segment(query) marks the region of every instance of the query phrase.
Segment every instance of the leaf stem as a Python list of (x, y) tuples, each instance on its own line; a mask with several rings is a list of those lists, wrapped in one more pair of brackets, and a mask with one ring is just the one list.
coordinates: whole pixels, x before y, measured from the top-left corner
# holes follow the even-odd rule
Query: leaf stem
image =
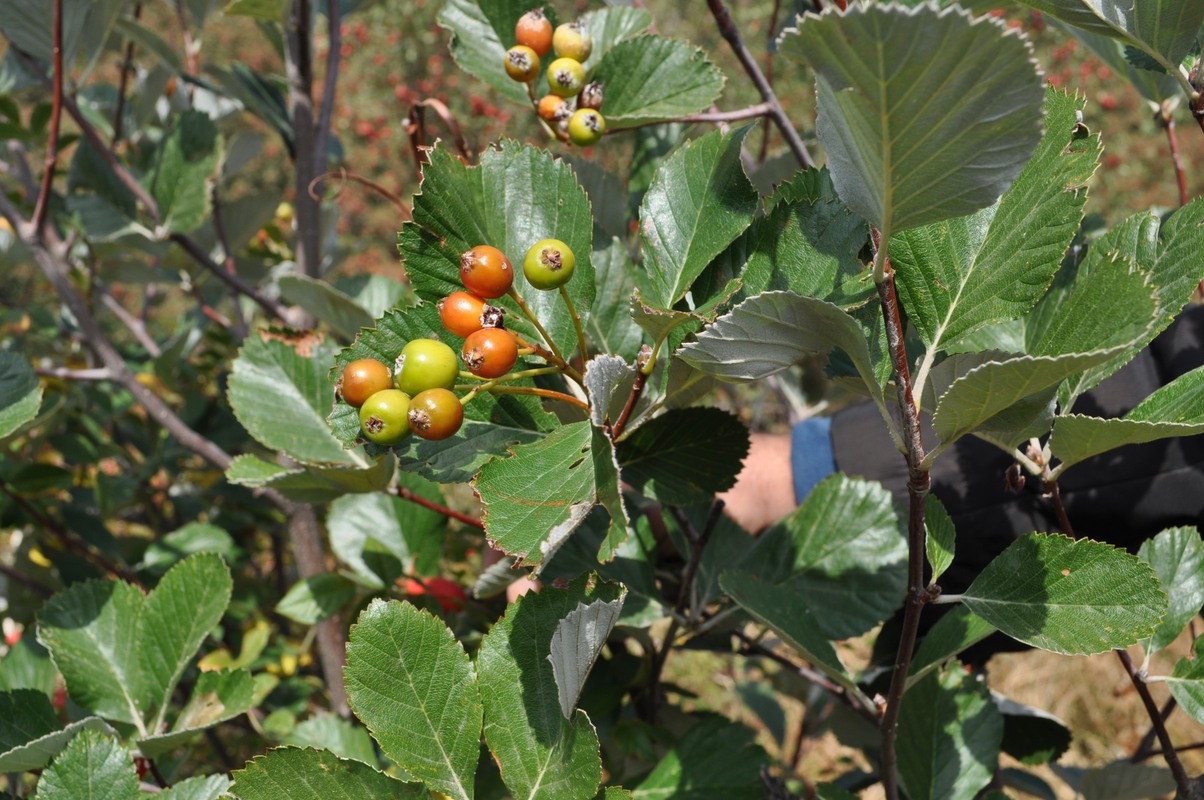
[(644, 368), (652, 357), (652, 348), (644, 344), (637, 355), (635, 364), (636, 372), (632, 388), (624, 407), (617, 421), (610, 427), (609, 436), (612, 441), (617, 441), (628, 422), (639, 399), (643, 392), (650, 374)]
[(460, 401), (465, 404), (482, 391), (486, 391), (495, 394), (508, 394), (537, 396), (542, 398), (558, 400), (569, 404), (588, 412), (590, 407), (583, 401), (568, 394), (552, 390), (535, 387), (483, 384), (476, 387)]
[(389, 487), (389, 493), (450, 518), (479, 529), (484, 530), (484, 525), (481, 520), (457, 511), (415, 493), (405, 486)]
[(63, 83), (64, 79), (63, 44), (63, 0), (53, 0), (53, 95), (47, 151), (45, 158), (42, 184), (36, 201), (32, 220), (35, 230), (40, 232), (46, 220), (53, 179), (57, 162), (59, 134), (63, 107)]
[(1174, 120), (1170, 109), (1164, 104), (1155, 115), (1157, 123), (1165, 130), (1177, 182), (1179, 202), (1180, 207), (1187, 205), (1190, 200), (1185, 169), (1178, 141)]
[(585, 336), (580, 318), (576, 308), (569, 295), (566, 288), (562, 285), (559, 289), (560, 295), (566, 305), (573, 323), (577, 337), (580, 356), (582, 363), (588, 363), (589, 359)]

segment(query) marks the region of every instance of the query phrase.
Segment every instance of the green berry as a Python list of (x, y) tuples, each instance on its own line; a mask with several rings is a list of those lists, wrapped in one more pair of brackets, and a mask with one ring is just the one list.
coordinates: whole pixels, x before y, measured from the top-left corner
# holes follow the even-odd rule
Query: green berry
[(552, 290), (563, 286), (572, 276), (575, 266), (575, 255), (565, 242), (554, 239), (545, 239), (538, 242), (527, 251), (523, 264), (524, 275), (529, 283), (534, 287), (541, 290)]
[(450, 389), (454, 386), (459, 373), (459, 363), (456, 353), (450, 346), (433, 339), (416, 339), (406, 344), (397, 360), (395, 368), (395, 379), (397, 389), (411, 396), (432, 388)]
[(585, 69), (580, 62), (570, 58), (558, 58), (548, 66), (547, 77), (551, 93), (563, 97), (571, 97), (577, 95), (584, 86), (586, 77)]
[(375, 393), (364, 402), (359, 411), (361, 430), (365, 438), (374, 443), (384, 446), (392, 446), (398, 444), (406, 438), (410, 432), (408, 413), (410, 405), (410, 396), (396, 389), (387, 389)]
[(600, 112), (592, 108), (582, 108), (575, 111), (570, 118), (567, 127), (567, 133), (573, 143), (580, 146), (586, 146), (594, 144), (601, 139), (606, 129), (605, 119)]

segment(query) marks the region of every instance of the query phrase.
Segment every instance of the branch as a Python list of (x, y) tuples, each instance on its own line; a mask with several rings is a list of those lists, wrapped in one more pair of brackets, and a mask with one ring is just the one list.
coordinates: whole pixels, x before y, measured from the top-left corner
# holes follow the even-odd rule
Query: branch
[(161, 354), (161, 349), (158, 344), (149, 334), (141, 320), (134, 317), (105, 289), (101, 287), (101, 301), (123, 324), (146, 350), (153, 359)]
[(610, 439), (616, 442), (623, 431), (629, 420), (638, 401), (644, 390), (649, 376), (644, 368), (651, 358), (652, 350), (649, 345), (644, 344), (637, 355), (636, 360), (636, 374), (631, 391), (624, 407), (618, 419), (609, 430)]
[(1186, 206), (1190, 200), (1184, 164), (1180, 150), (1173, 117), (1169, 109), (1164, 106), (1155, 116), (1158, 124), (1165, 130), (1178, 186), (1179, 206)]
[[(297, 227), (296, 261), (300, 273), (311, 278), (321, 277), (321, 254), (320, 207), (307, 190), (317, 173), (325, 170), (317, 170), (318, 159), (313, 111), (312, 35), (310, 28), (310, 0), (294, 0), (286, 29), (285, 63), (289, 89), (289, 110), (293, 128), (294, 140), (295, 204)], [(310, 327), (313, 321), (308, 319), (302, 327)]]
[(722, 0), (707, 0), (707, 4), (718, 25), (720, 34), (729, 44), (764, 100), (770, 107), (770, 114), (779, 128), (789, 147), (801, 165), (808, 168), (813, 167), (815, 163), (802, 141), (797, 131), (783, 110), (772, 88), (749, 51), (743, 43), (737, 28)]
[(115, 379), (114, 373), (106, 367), (89, 369), (73, 369), (59, 367), (61, 368), (35, 368), (35, 373), (39, 376), (72, 381), (111, 381)]
[(41, 230), (45, 223), (57, 159), (59, 134), (63, 104), (63, 83), (64, 79), (62, 18), (63, 14), (62, 0), (53, 0), (53, 96), (48, 143), (41, 188), (36, 201), (32, 219), (35, 230)]
[(773, 108), (771, 104), (764, 102), (740, 109), (729, 111), (704, 112), (675, 118), (671, 120), (652, 121), (619, 129), (609, 130), (605, 135), (620, 134), (638, 128), (664, 124), (668, 122), (697, 123), (713, 123), (718, 124), (773, 115)]
[(406, 487), (390, 487), (390, 493), (421, 506), (468, 525), (484, 530), (484, 523), (479, 519), (459, 512), (421, 496)]
[(341, 0), (327, 0), (328, 38), (328, 50), (322, 95), (322, 100), (317, 127), (315, 150), (314, 172), (320, 176), (326, 174), (327, 158), (337, 83), (341, 61)]
[(1151, 694), (1143, 676), (1137, 671), (1126, 650), (1117, 649), (1116, 654), (1142, 701), (1162, 748), (1162, 754), (1175, 779), (1178, 789), (1177, 797), (1186, 798), (1192, 797), (1192, 781), (1187, 774), (1169, 736), (1160, 711)]
[[(127, 88), (135, 50), (135, 42), (131, 39), (127, 44), (125, 49), (121, 67), (116, 106), (114, 111), (113, 126), (113, 134), (110, 141), (111, 146), (115, 146), (122, 139), (124, 113)], [(137, 2), (134, 7), (133, 18), (136, 23), (140, 19), (142, 11), (142, 2)]]
[(183, 234), (172, 233), (170, 239), (180, 245), (197, 263), (223, 282), (255, 302), (270, 315), (284, 322), (290, 322), (290, 317), (286, 309), (279, 303), (264, 296), (236, 275), (215, 262), (196, 242)]

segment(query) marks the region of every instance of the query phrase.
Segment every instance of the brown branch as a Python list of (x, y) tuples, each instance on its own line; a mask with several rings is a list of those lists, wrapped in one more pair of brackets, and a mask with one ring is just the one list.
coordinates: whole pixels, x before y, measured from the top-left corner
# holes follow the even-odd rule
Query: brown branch
[[(110, 141), (110, 146), (115, 147), (122, 137), (123, 131), (123, 121), (128, 84), (135, 50), (135, 42), (131, 39), (126, 46), (121, 67), (117, 98), (113, 120), (113, 134)], [(137, 2), (134, 7), (133, 18), (136, 23), (140, 19), (142, 11), (142, 2)]]
[(129, 313), (104, 287), (100, 285), (101, 301), (122, 323), (138, 341), (153, 359), (161, 354), (161, 349), (158, 344), (150, 335), (142, 321)]
[[(306, 191), (317, 173), (316, 133), (314, 121), (312, 89), (313, 85), (312, 38), (310, 27), (310, 0), (294, 0), (286, 29), (285, 60), (289, 91), (289, 107), (294, 139), (294, 174), (296, 220), (297, 224), (296, 259), (299, 272), (307, 277), (318, 278), (321, 272), (320, 206)], [(312, 327), (312, 319), (307, 319), (301, 327)]]
[(63, 103), (64, 64), (63, 59), (63, 0), (53, 0), (53, 97), (50, 121), (49, 139), (45, 160), (43, 178), (40, 191), (37, 198), (32, 219), (35, 230), (40, 231), (45, 223), (58, 154), (58, 145)]
[(220, 280), (252, 300), (270, 315), (282, 321), (289, 322), (290, 317), (286, 309), (279, 303), (264, 296), (235, 274), (218, 264), (193, 240), (183, 234), (173, 233), (169, 238), (178, 244), (201, 266)]
[(1156, 119), (1166, 134), (1178, 187), (1179, 203), (1181, 207), (1187, 205), (1190, 200), (1184, 164), (1178, 141), (1174, 120), (1169, 108), (1163, 107), (1156, 115)]
[(328, 51), (323, 86), (321, 107), (319, 113), (314, 154), (315, 158), (314, 171), (320, 177), (326, 175), (330, 134), (339, 72), (341, 63), (341, 0), (327, 0), (328, 40)]
[(406, 487), (390, 487), (390, 492), (401, 498), (468, 525), (484, 530), (484, 523), (479, 519), (459, 512), (421, 496)]
[(644, 368), (651, 357), (653, 351), (649, 345), (645, 344), (641, 347), (636, 359), (636, 373), (631, 391), (618, 419), (609, 430), (610, 439), (615, 442), (623, 431), (629, 420), (637, 403), (645, 388), (648, 378)]
[[(900, 709), (912, 657), (918, 635), (922, 607), (934, 597), (924, 583), (925, 545), (925, 500), (930, 488), (930, 473), (920, 466), (925, 456), (919, 413), (914, 400), (893, 271), (888, 258), (883, 254), (885, 269), (884, 278), (877, 286), (886, 328), (898, 401), (903, 418), (908, 472), (908, 584), (901, 638), (880, 727), (882, 740), (881, 775), (887, 800), (899, 800), (896, 747)], [(876, 230), (871, 230), (875, 249), (885, 249), (888, 243), (882, 240)]]
[(720, 34), (729, 44), (748, 75), (760, 93), (763, 100), (771, 106), (770, 115), (774, 120), (794, 155), (803, 167), (812, 167), (815, 163), (783, 109), (772, 88), (749, 51), (743, 43), (739, 31), (722, 0), (707, 0), (707, 4), (718, 25)]
[(1192, 797), (1192, 783), (1179, 758), (1165, 726), (1160, 712), (1149, 690), (1144, 678), (1135, 667), (1126, 650), (1116, 649), (1116, 654), (1143, 703), (1162, 748), (1162, 754), (1175, 779), (1178, 789), (1178, 797), (1185, 798)]
[(1076, 538), (1073, 528), (1066, 511), (1060, 491), (1059, 483), (1055, 480), (1047, 480), (1044, 484), (1047, 496), (1050, 500), (1056, 514), (1062, 533), (1069, 537)]

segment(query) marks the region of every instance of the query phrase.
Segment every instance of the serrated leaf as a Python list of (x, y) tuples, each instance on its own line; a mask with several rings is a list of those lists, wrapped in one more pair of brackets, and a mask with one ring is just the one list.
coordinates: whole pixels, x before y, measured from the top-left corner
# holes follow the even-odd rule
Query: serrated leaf
[(642, 332), (630, 317), (630, 299), (635, 289), (634, 271), (629, 253), (620, 238), (612, 238), (605, 249), (595, 250), (592, 260), (595, 268), (597, 289), (592, 312), (584, 330), (596, 351), (630, 360), (634, 358), (643, 340)]
[(340, 758), (356, 760), (372, 766), (376, 765), (378, 760), (372, 740), (367, 731), (362, 725), (330, 713), (319, 713), (300, 723), (282, 740), (282, 744), (328, 750)]
[(1055, 716), (1039, 709), (1018, 703), (993, 691), (992, 697), (1003, 718), (1004, 729), (1001, 750), (1024, 764), (1035, 765), (1057, 761), (1071, 744), (1071, 732), (1065, 723)]
[(940, 577), (953, 563), (956, 541), (956, 532), (952, 519), (942, 503), (934, 494), (929, 494), (925, 501), (926, 556), (932, 572), (930, 581), (937, 584)]
[(993, 626), (975, 615), (964, 606), (958, 604), (937, 621), (924, 637), (913, 658), (909, 672), (908, 686), (913, 684), (934, 669), (940, 666), (970, 646), (984, 639), (996, 630)]
[(0, 352), (0, 439), (9, 435), (36, 417), (42, 401), (42, 390), (37, 377), (28, 361), (18, 353)]
[(757, 572), (762, 579), (779, 583), (799, 596), (801, 601), (814, 613), (815, 622), (828, 639), (845, 639), (865, 632), (882, 621), (902, 604), (905, 591), (906, 548), (898, 518), (888, 491), (879, 484), (836, 473), (816, 485), (796, 511), (761, 535), (744, 568)]
[(846, 353), (872, 396), (881, 401), (880, 378), (873, 363), (864, 333), (856, 320), (837, 306), (818, 299), (802, 297), (789, 292), (767, 292), (744, 301), (723, 316), (680, 350), (680, 357), (695, 368), (723, 380), (743, 382), (759, 379), (788, 368), (806, 356), (825, 353), (837, 348)]
[(353, 798), (357, 800), (429, 800), (429, 791), (421, 784), (400, 782), (358, 761), (339, 759), (330, 751), (286, 747), (276, 749), (249, 762), (244, 769), (233, 772), (234, 784), (230, 792), (241, 800), (330, 800), (334, 798)]
[(963, 602), (971, 611), (1010, 636), (1035, 647), (1063, 654), (1090, 654), (1128, 646), (1151, 636), (1167, 608), (1167, 600), (1151, 567), (1134, 556), (1109, 545), (1088, 540), (1076, 540), (1060, 535), (1036, 533), (1018, 539), (988, 565), (963, 594)]
[(561, 709), (565, 719), (571, 721), (586, 680), (606, 640), (621, 614), (625, 592), (613, 601), (597, 601), (587, 604), (581, 603), (558, 624), (552, 636), (548, 658), (551, 663)]
[(163, 720), (165, 710), (184, 670), (196, 654), (202, 642), (220, 621), (230, 600), (233, 584), (228, 568), (219, 556), (208, 553), (199, 553), (181, 561), (170, 569), (144, 601), (138, 619), (137, 637), (141, 679), (146, 689), (149, 705), (144, 712), (154, 710)]
[[(340, 497), (331, 504), (327, 525), (332, 550), (342, 563), (353, 570), (361, 581), (383, 588), (386, 582), (404, 573), (429, 576), (437, 574), (447, 522), (444, 516), (420, 505), (381, 493)], [(432, 489), (432, 485), (421, 478), (403, 473), (399, 482), (418, 496), (441, 503), (443, 497)], [(396, 576), (381, 576), (373, 566), (380, 553), (369, 554), (369, 543), (376, 550), (382, 549), (396, 559), (399, 569)]]
[(158, 800), (217, 800), (224, 796), (232, 784), (231, 780), (224, 775), (210, 775), (190, 778), (176, 783), (159, 793)]
[(112, 737), (101, 732), (85, 729), (78, 734), (44, 771), (38, 783), (37, 800), (135, 800), (140, 797), (137, 773), (129, 750)]
[(146, 182), (146, 187), (158, 205), (161, 217), (158, 231), (162, 236), (171, 233), (187, 233), (200, 226), (208, 215), (211, 201), (209, 183), (220, 161), (222, 139), (213, 121), (205, 113), (187, 109), (177, 118), (175, 127), (162, 142), (156, 155), (155, 165)]
[[(595, 275), (591, 261), (593, 224), (589, 203), (570, 166), (542, 150), (505, 140), (484, 152), (479, 166), (469, 167), (441, 146), (431, 151), (423, 172), (422, 192), (414, 197), (413, 222), (405, 224), (399, 237), (399, 247), (409, 279), (419, 297), (432, 305), (455, 289), (462, 289), (458, 273), (460, 255), (475, 245), (490, 244), (505, 253), (518, 270), (528, 249), (541, 239), (556, 238), (566, 243), (576, 256), (575, 273), (565, 286), (585, 325), (595, 296)], [(566, 356), (575, 350), (577, 339), (571, 316), (558, 293), (535, 290), (523, 278), (515, 278), (514, 287)], [(540, 342), (540, 335), (508, 297), (493, 303), (507, 309), (506, 324), (530, 342)], [(442, 329), (437, 323), (423, 336)]]
[(1045, 101), (1045, 133), (1034, 155), (1000, 201), (968, 217), (960, 217), (909, 230), (891, 238), (889, 250), (901, 301), (928, 350), (942, 350), (987, 325), (1019, 318), (1033, 306), (1050, 285), (1081, 219), (1086, 199), (1086, 184), (1096, 168), (1100, 151), (1099, 135), (1075, 140), (1075, 112), (1083, 108), (1086, 99), (1049, 88)]
[(235, 362), (229, 380), (228, 398), (235, 415), (252, 436), (266, 447), (284, 452), (299, 461), (365, 467), (370, 463), (363, 456), (345, 449), (332, 435), (325, 419), (333, 401), (333, 388), (327, 377), (330, 367), (330, 353), (320, 346), (309, 356), (302, 355), (297, 349), (281, 341), (265, 339), (261, 336), (251, 336), (246, 340)]
[(361, 328), (370, 327), (373, 323), (373, 315), (353, 299), (326, 282), (298, 274), (282, 276), (278, 282), (282, 298), (288, 302), (299, 305), (315, 317), (318, 321), (326, 324), (343, 341), (351, 341)]
[(349, 701), (358, 718), (366, 725), (385, 753), (411, 776), (458, 800), (472, 800), (483, 709), (474, 668), (460, 643), (439, 619), (405, 602), (376, 600), (367, 607), (351, 630), (345, 674)]
[(484, 708), (484, 737), (500, 769), (503, 781), (517, 800), (589, 800), (596, 793), (601, 777), (598, 737), (586, 713), (578, 708), (570, 721), (562, 714), (552, 664), (548, 658), (553, 637), (562, 620), (582, 603), (615, 602), (622, 591), (616, 584), (594, 583), (585, 575), (561, 590), (548, 586), (538, 593), (529, 593), (518, 599), (484, 637), (477, 659), (477, 671)]
[(251, 455), (239, 455), (226, 470), (226, 477), (231, 483), (257, 488), (272, 488), (290, 499), (305, 503), (318, 504), (329, 502), (353, 493), (369, 493), (381, 491), (388, 487), (393, 475), (395, 461), (387, 455), (377, 457), (364, 468), (354, 465), (306, 465), (290, 467), (270, 463)]
[(742, 143), (750, 128), (744, 127), (725, 134), (717, 131), (683, 145), (660, 167), (640, 207), (643, 253), (649, 281), (648, 291), (643, 293), (644, 300), (661, 309), (671, 309), (710, 262), (750, 225), (758, 199), (756, 191), (744, 174), (740, 159)]
[(188, 702), (181, 711), (169, 732), (137, 740), (139, 749), (147, 758), (157, 758), (166, 755), (193, 739), (200, 731), (245, 713), (255, 704), (255, 681), (247, 670), (239, 669), (201, 672)]
[(851, 697), (863, 697), (862, 692), (848, 672), (832, 643), (826, 636), (813, 616), (817, 611), (812, 609), (798, 592), (756, 578), (753, 574), (735, 571), (724, 574), (720, 579), (720, 586), (736, 603), (758, 621), (766, 625), (789, 646), (801, 655), (817, 670), (826, 675), (839, 685), (844, 687)]
[(590, 412), (591, 422), (596, 426), (601, 426), (618, 419), (630, 394), (635, 378), (636, 368), (622, 358), (614, 355), (597, 355), (586, 366), (584, 377), (585, 386), (590, 398)]
[(137, 623), (143, 604), (143, 594), (130, 584), (111, 580), (92, 580), (74, 584), (48, 601), (39, 614), (38, 639), (51, 651), (58, 669), (62, 673), (72, 700), (84, 708), (103, 717), (133, 725), (141, 725), (146, 711), (146, 686), (142, 679), (138, 654)]
[(506, 459), (494, 459), (482, 467), (475, 482), (477, 492), (486, 506), (485, 524), (488, 538), (506, 552), (517, 557), (521, 566), (539, 566), (552, 556), (596, 504), (604, 504), (611, 516), (610, 530), (600, 553), (601, 560), (610, 560), (615, 549), (627, 536), (627, 522), (618, 491), (618, 471), (611, 442), (587, 421), (566, 425), (539, 442), (513, 448), (513, 455)]
[(1124, 0), (1023, 0), (1026, 4), (1069, 24), (1100, 35), (1121, 39), (1156, 59), (1166, 69), (1175, 69), (1191, 49), (1204, 22), (1204, 8), (1194, 0), (1145, 0), (1135, 3)]
[(1003, 719), (984, 682), (958, 669), (952, 669), (942, 674), (932, 674), (916, 684), (903, 696), (899, 719), (898, 746), (900, 778), (911, 800), (970, 800), (991, 781), (996, 767), (1004, 729)]
[(150, 544), (144, 554), (138, 569), (160, 574), (180, 560), (194, 553), (203, 552), (213, 553), (221, 557), (227, 564), (242, 557), (243, 551), (236, 545), (232, 536), (225, 530), (213, 524), (193, 521), (163, 536)]
[(634, 800), (711, 800), (720, 797), (730, 800), (762, 800), (765, 790), (760, 778), (761, 769), (768, 759), (764, 752), (754, 742), (754, 733), (745, 727), (716, 716), (707, 716), (680, 737), (647, 777), (630, 792)]
[(325, 572), (299, 581), (293, 585), (275, 607), (276, 612), (303, 625), (312, 625), (339, 612), (354, 598), (357, 592), (357, 584), (345, 576), (329, 572)]
[(1178, 527), (1165, 530), (1154, 537), (1143, 542), (1137, 555), (1152, 567), (1163, 589), (1168, 595), (1168, 609), (1146, 649), (1152, 653), (1168, 647), (1204, 606), (1204, 542), (1196, 528)]
[(779, 45), (782, 55), (809, 63), (817, 75), (818, 111), (817, 132), (825, 148), (835, 188), (847, 205), (889, 237), (895, 232), (971, 213), (992, 204), (1018, 175), (1039, 141), (1043, 87), (1026, 40), (1008, 33), (1001, 22), (984, 16), (975, 20), (957, 6), (941, 9), (925, 4), (910, 10), (897, 5), (856, 5), (841, 13), (805, 14), (796, 32), (786, 32)]
[(605, 116), (608, 129), (617, 130), (686, 116), (707, 109), (721, 94), (725, 81), (722, 72), (709, 61), (702, 50), (685, 41), (657, 36), (642, 36), (618, 43), (601, 57), (590, 78), (602, 84), (605, 94)]
[(80, 731), (91, 730), (112, 736), (118, 736), (117, 731), (100, 718), (95, 716), (90, 716), (49, 732), (24, 744), (15, 746), (10, 749), (0, 749), (0, 773), (15, 773), (42, 769), (54, 759)]
[(624, 480), (639, 492), (667, 504), (684, 505), (710, 501), (714, 495), (732, 487), (749, 447), (749, 433), (744, 424), (734, 415), (716, 408), (689, 408), (670, 411), (641, 426), (618, 444), (617, 454)]

